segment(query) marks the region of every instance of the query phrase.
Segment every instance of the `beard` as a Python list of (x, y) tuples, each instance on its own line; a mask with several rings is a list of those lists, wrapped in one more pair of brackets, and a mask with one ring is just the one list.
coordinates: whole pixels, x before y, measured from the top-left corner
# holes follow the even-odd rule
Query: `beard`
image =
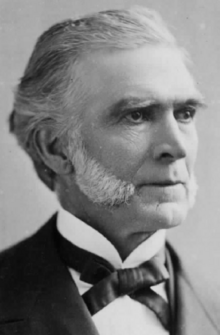
[(75, 142), (76, 149), (72, 155), (72, 159), (71, 160), (75, 170), (75, 179), (76, 183), (83, 194), (84, 194), (94, 203), (110, 208), (116, 207), (129, 202), (135, 192), (135, 187), (132, 183), (124, 181), (118, 178), (105, 168), (98, 162), (93, 158), (91, 158), (83, 145), (82, 141), (78, 139), (77, 142), (77, 146)]
[[(105, 207), (112, 208), (129, 203), (136, 191), (135, 187), (132, 183), (120, 179), (109, 171), (93, 158), (90, 157), (79, 136), (74, 140), (74, 144), (72, 147), (71, 161), (75, 170), (75, 181), (81, 192), (88, 197), (90, 201), (97, 204)], [(186, 190), (189, 209), (193, 208), (196, 198), (198, 187), (194, 173), (193, 172), (186, 186)]]

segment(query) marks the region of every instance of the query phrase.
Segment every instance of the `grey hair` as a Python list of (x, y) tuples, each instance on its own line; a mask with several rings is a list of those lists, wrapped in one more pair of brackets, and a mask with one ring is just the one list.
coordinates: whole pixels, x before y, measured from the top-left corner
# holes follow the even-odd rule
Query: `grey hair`
[(129, 204), (130, 199), (134, 195), (135, 191), (135, 186), (130, 182), (125, 181), (120, 179), (113, 174), (108, 170), (99, 162), (95, 158), (90, 157), (89, 153), (85, 147), (82, 137), (78, 134), (74, 134), (74, 135), (70, 140), (70, 148), (69, 148), (71, 163), (72, 161), (75, 171), (75, 181), (81, 191), (88, 197), (92, 202), (105, 207), (111, 208), (119, 206), (123, 204)]
[(43, 127), (48, 126), (53, 133), (54, 139), (68, 137), (69, 133), (79, 129), (82, 121), (83, 90), (77, 65), (82, 61), (82, 57), (88, 55), (93, 51), (106, 50), (134, 49), (147, 44), (162, 44), (177, 47), (176, 42), (159, 15), (153, 11), (142, 7), (133, 7), (126, 10), (109, 10), (89, 15), (77, 20), (67, 20), (54, 25), (40, 36), (35, 47), (15, 93), (14, 108), (9, 120), (11, 132), (16, 135), (18, 142), (31, 157), (38, 175), (50, 189), (54, 190), (55, 173), (43, 163), (38, 153), (32, 147), (33, 133)]

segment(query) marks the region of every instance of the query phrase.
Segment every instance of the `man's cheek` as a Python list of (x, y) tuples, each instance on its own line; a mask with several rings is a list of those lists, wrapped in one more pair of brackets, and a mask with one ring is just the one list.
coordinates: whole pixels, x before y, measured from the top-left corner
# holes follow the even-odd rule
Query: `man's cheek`
[(195, 150), (191, 150), (191, 151), (188, 155), (186, 160), (187, 164), (186, 162), (187, 166), (187, 169), (190, 175), (194, 172), (195, 164), (196, 162), (197, 150), (193, 149)]
[(103, 146), (102, 149), (103, 151), (101, 156), (102, 164), (108, 169), (112, 172), (116, 174), (118, 178), (130, 180), (139, 169), (145, 160), (145, 156), (146, 152), (142, 147), (144, 145), (134, 143), (134, 141), (117, 141), (117, 145), (115, 141), (112, 143), (108, 143), (108, 149)]

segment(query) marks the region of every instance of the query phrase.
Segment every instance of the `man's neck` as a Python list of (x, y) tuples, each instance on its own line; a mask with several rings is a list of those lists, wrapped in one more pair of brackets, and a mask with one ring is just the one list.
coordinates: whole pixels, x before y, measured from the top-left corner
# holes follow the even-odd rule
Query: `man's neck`
[(122, 259), (114, 245), (109, 241), (101, 234), (96, 230), (68, 212), (61, 208), (59, 212), (58, 219), (58, 229), (62, 235), (72, 243), (83, 249), (84, 249), (98, 255), (98, 256), (103, 257), (107, 260), (116, 268), (130, 267), (137, 266), (141, 263), (153, 257), (164, 246), (165, 240), (165, 230), (161, 230), (153, 234), (152, 234), (150, 238), (141, 243), (130, 253), (126, 259)]
[[(129, 220), (129, 217), (122, 220), (120, 213), (119, 213), (121, 209), (107, 209), (95, 204), (91, 204), (81, 193), (80, 195), (84, 197), (81, 201), (80, 197), (76, 203), (73, 207), (73, 202), (67, 197), (59, 199), (62, 207), (67, 211), (81, 220), (104, 236), (108, 240), (112, 243), (118, 252), (122, 260), (125, 260), (130, 254), (134, 250), (142, 243), (155, 233), (155, 231), (143, 232), (131, 234), (127, 234), (127, 230), (125, 228), (125, 224), (126, 220)], [(113, 229), (112, 222), (117, 222), (118, 229)], [(82, 207), (81, 204), (86, 204), (87, 205)], [(126, 207), (124, 210), (126, 213)]]

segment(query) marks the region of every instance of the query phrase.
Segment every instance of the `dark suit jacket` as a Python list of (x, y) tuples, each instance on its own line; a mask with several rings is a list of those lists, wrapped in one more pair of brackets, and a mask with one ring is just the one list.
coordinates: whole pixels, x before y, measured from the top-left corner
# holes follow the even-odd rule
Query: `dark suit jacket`
[[(62, 262), (57, 251), (55, 235), (56, 215), (34, 235), (28, 239), (5, 251), (0, 256), (0, 335), (91, 335), (98, 335), (98, 332), (90, 316), (66, 267)], [(174, 335), (215, 335), (220, 334), (220, 293), (213, 295), (207, 294), (210, 289), (203, 285), (201, 277), (197, 278), (195, 274), (187, 272), (182, 266), (175, 252), (169, 246), (175, 274), (175, 293), (177, 300), (176, 309), (177, 323)]]

